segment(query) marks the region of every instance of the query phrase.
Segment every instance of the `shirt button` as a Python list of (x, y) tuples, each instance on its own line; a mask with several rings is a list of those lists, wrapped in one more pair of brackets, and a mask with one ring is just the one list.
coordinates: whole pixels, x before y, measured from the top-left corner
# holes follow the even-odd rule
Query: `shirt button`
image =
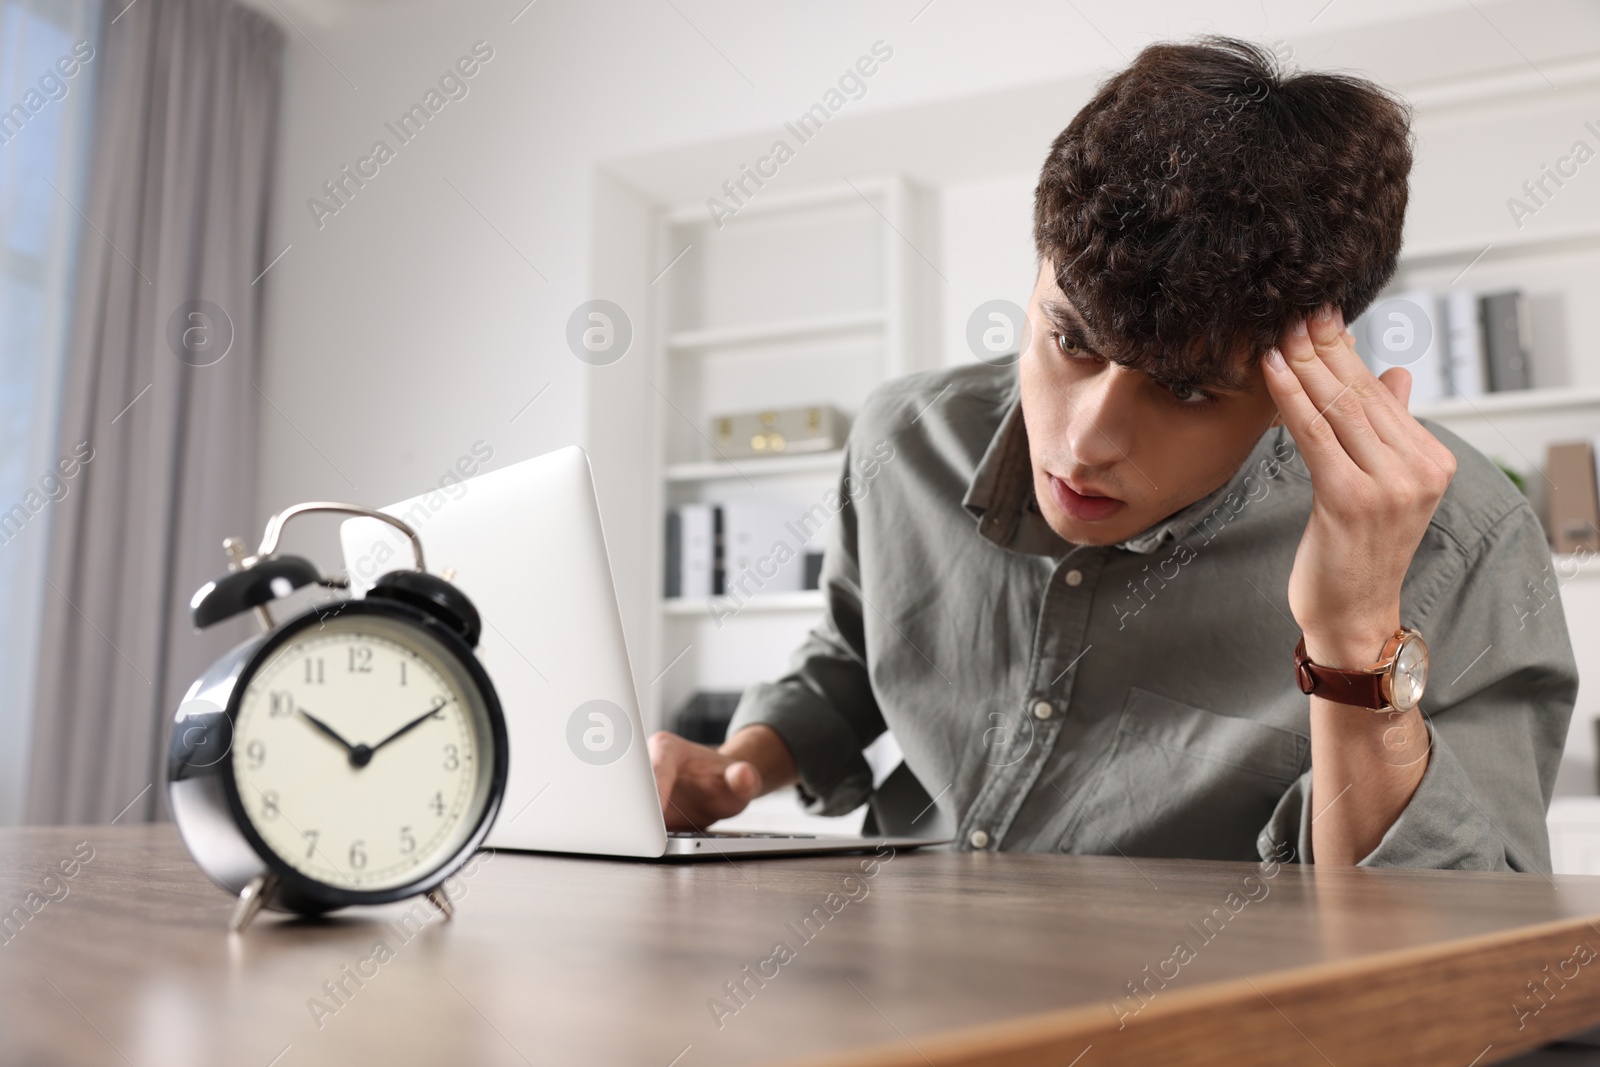
[(1032, 711), (1035, 718), (1041, 721), (1045, 721), (1051, 718), (1054, 712), (1053, 704), (1046, 700), (1040, 700), (1034, 704)]
[(969, 837), (969, 842), (974, 849), (981, 850), (986, 849), (990, 842), (990, 838), (986, 831), (979, 829), (973, 831)]
[(1065, 583), (1070, 587), (1076, 587), (1082, 584), (1083, 580), (1083, 575), (1081, 570), (1075, 568), (1066, 572), (1064, 576)]

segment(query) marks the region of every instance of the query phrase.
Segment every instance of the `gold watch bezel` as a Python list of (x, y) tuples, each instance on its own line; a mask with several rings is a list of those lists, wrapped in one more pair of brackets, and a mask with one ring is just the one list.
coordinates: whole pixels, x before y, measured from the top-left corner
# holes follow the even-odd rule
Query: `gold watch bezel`
[[(1402, 626), (1386, 642), (1380, 656), (1379, 662), (1368, 668), (1367, 673), (1380, 675), (1380, 692), (1386, 705), (1378, 711), (1407, 711), (1419, 706), (1428, 684), (1431, 651), (1426, 640), (1417, 629)], [(1422, 651), (1423, 684), (1417, 692), (1415, 701), (1403, 708), (1394, 701), (1394, 679), (1399, 655), (1402, 648), (1409, 640), (1420, 644)]]

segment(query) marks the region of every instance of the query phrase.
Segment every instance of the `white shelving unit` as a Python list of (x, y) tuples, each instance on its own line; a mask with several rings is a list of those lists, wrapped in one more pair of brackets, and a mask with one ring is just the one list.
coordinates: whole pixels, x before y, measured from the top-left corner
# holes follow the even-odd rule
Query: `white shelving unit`
[[(660, 211), (657, 245), (667, 259), (685, 253), (662, 281), (655, 313), (660, 336), (653, 365), (657, 397), (654, 489), (658, 516), (683, 503), (736, 501), (779, 505), (800, 516), (837, 483), (843, 451), (750, 458), (720, 456), (710, 443), (710, 423), (719, 414), (829, 403), (853, 417), (869, 391), (886, 379), (940, 363), (933, 346), (924, 340), (938, 319), (927, 280), (935, 242), (923, 193), (901, 177), (852, 178), (788, 191), (762, 190), (719, 228), (701, 200)], [(820, 591), (752, 595), (742, 601), (656, 598), (650, 621), (650, 661), (664, 667), (644, 698), (651, 727), (665, 726), (696, 689), (737, 690), (787, 672), (791, 654), (822, 614)], [(661, 589), (663, 539), (657, 534), (652, 567)], [(795, 550), (821, 551), (827, 535), (821, 531)]]

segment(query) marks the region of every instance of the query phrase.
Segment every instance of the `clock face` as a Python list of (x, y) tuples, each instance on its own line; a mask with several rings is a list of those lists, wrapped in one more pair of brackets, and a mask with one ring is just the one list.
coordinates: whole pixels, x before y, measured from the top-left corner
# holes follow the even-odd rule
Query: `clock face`
[(1392, 702), (1397, 708), (1408, 709), (1419, 703), (1426, 686), (1429, 664), (1428, 650), (1424, 642), (1415, 637), (1408, 637), (1402, 642), (1396, 655), (1392, 679)]
[(249, 679), (238, 704), (230, 760), (240, 802), (257, 835), (287, 866), (317, 882), (345, 890), (374, 891), (410, 885), (448, 863), (472, 835), (490, 795), (494, 752), (488, 713), (476, 686), (454, 656), (424, 631), (381, 615), (351, 614), (325, 620), (320, 627), (307, 627), (276, 648)]

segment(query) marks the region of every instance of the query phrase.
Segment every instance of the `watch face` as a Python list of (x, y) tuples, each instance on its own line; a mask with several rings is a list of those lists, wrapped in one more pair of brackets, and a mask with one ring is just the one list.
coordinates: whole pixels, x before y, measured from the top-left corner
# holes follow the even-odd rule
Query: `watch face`
[(494, 743), (487, 706), (469, 674), (447, 648), (419, 627), (380, 614), (346, 614), (300, 630), (274, 649), (249, 679), (237, 705), (230, 762), (239, 800), (255, 833), (282, 863), (315, 882), (345, 890), (377, 891), (411, 885), (449, 863), (463, 848), (479, 824), (492, 790)]
[(1396, 655), (1390, 676), (1391, 702), (1396, 708), (1409, 709), (1417, 705), (1423, 694), (1427, 682), (1429, 659), (1427, 645), (1420, 636), (1410, 635), (1402, 641)]

